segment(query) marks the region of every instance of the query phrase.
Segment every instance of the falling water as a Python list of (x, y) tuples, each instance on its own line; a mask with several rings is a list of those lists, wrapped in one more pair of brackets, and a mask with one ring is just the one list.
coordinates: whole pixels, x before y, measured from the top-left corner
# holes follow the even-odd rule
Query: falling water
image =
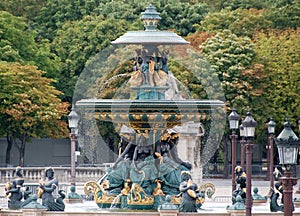
[(121, 193), (117, 195), (114, 199), (111, 204), (110, 209), (113, 209), (118, 208), (117, 204), (121, 202), (120, 197), (123, 195)]

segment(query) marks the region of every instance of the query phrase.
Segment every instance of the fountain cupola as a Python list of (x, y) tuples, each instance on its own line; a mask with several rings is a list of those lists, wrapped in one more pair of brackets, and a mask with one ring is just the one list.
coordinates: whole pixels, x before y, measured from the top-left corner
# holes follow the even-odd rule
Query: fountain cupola
[(141, 19), (144, 23), (145, 31), (156, 31), (157, 24), (158, 22), (161, 18), (159, 15), (161, 14), (155, 10), (157, 9), (151, 4), (146, 8), (146, 11), (144, 12), (142, 12), (142, 16)]
[(150, 4), (142, 14), (141, 19), (144, 23), (145, 30), (141, 31), (130, 31), (125, 34), (114, 41), (110, 42), (114, 45), (124, 44), (128, 44), (157, 45), (179, 45), (188, 44), (190, 43), (175, 33), (170, 31), (159, 31), (157, 28), (157, 24), (160, 19), (161, 21), (160, 13), (156, 11), (156, 8)]

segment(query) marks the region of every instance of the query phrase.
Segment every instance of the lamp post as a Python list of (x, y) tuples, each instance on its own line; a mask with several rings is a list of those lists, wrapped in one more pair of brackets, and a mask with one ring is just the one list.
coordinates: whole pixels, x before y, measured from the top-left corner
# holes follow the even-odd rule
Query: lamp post
[(77, 137), (78, 125), (79, 117), (77, 113), (76, 114), (75, 109), (72, 105), (72, 109), (69, 115), (68, 114), (68, 119), (69, 127), (71, 131), (70, 135), (71, 145), (71, 184), (73, 185), (77, 184), (75, 183), (76, 173), (76, 169), (75, 165), (76, 161), (76, 152), (75, 152)]
[(255, 128), (257, 124), (257, 123), (253, 118), (250, 111), (248, 111), (245, 119), (243, 122), (244, 131), (245, 133), (244, 134), (247, 139), (246, 146), (245, 144), (246, 152), (246, 175), (247, 173), (246, 180), (246, 216), (251, 216), (252, 204), (251, 184), (252, 179), (252, 151), (253, 147), (252, 140), (254, 136), (255, 132)]
[(293, 201), (292, 197), (293, 193), (293, 187), (297, 182), (297, 178), (295, 178), (291, 177), (291, 166), (296, 164), (297, 162), (297, 157), (299, 145), (299, 139), (293, 131), (289, 122), (288, 117), (286, 117), (286, 121), (284, 124), (284, 128), (277, 138), (275, 140), (276, 145), (277, 145), (280, 163), (282, 165), (286, 168), (285, 172), (285, 176), (280, 178), (280, 180), (283, 185), (284, 191), (283, 189), (284, 199), (284, 216), (292, 216), (293, 206)]
[(235, 171), (236, 161), (236, 144), (237, 136), (235, 131), (238, 129), (239, 125), (239, 120), (240, 118), (238, 114), (237, 113), (235, 108), (232, 108), (232, 112), (230, 113), (228, 117), (230, 130), (232, 131), (230, 138), (232, 142), (231, 154), (232, 156), (232, 194), (236, 189)]
[[(300, 119), (298, 122), (298, 127), (299, 137), (300, 139)], [(300, 186), (299, 186), (295, 193), (298, 194), (300, 194)]]
[[(241, 164), (240, 164), (243, 169), (244, 169), (245, 153), (245, 146), (244, 148), (245, 141), (244, 136), (245, 138), (245, 133), (244, 128), (242, 123), (241, 123), (239, 127), (240, 136), (241, 138), (240, 142), (241, 146)], [(242, 119), (242, 122), (243, 122), (244, 119)]]
[(268, 140), (268, 144), (269, 166), (269, 173), (270, 189), (269, 196), (271, 196), (272, 190), (274, 187), (274, 179), (273, 175), (274, 163), (273, 157), (274, 159), (273, 153), (274, 143), (273, 145), (274, 138), (273, 136), (275, 132), (275, 128), (276, 124), (271, 117), (270, 120), (267, 125), (268, 127), (268, 135), (269, 133)]

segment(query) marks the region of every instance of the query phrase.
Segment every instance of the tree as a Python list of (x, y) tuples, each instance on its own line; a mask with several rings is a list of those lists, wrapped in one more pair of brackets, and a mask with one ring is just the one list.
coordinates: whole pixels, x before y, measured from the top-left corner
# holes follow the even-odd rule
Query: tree
[(264, 15), (264, 19), (271, 21), (271, 25), (268, 27), (272, 28), (277, 29), (275, 28), (281, 29), (283, 30), (287, 28), (291, 28), (295, 29), (299, 27), (300, 23), (300, 13), (299, 15), (300, 7), (300, 1), (298, 0), (277, 0), (275, 4), (273, 3), (266, 9), (263, 15)]
[(300, 78), (299, 70), (300, 72), (300, 30), (299, 28), (295, 30), (289, 29), (283, 31), (279, 30), (270, 30), (267, 32), (256, 32), (255, 36), (256, 46), (255, 50), (257, 54), (254, 61), (264, 65), (264, 71), (267, 77), (266, 81), (268, 86), (265, 89), (265, 93), (255, 102), (255, 106), (259, 107), (259, 116), (263, 116), (265, 119), (261, 119), (261, 121), (266, 121), (266, 119), (272, 117), (279, 125), (283, 122), (286, 115), (289, 115), (291, 123), (295, 125), (299, 119), (300, 113), (300, 94), (299, 96), (300, 88), (299, 84)]
[[(230, 32), (229, 30), (225, 30), (208, 39), (200, 46), (201, 51), (217, 74), (223, 89), (226, 101), (227, 110), (231, 107), (236, 107), (241, 115), (245, 114), (245, 111), (252, 107), (252, 101), (263, 93), (260, 83), (263, 83), (264, 76), (261, 64), (253, 64), (253, 59), (255, 55), (254, 45), (248, 37), (238, 37)], [(228, 136), (223, 136), (222, 142), (219, 148), (224, 151), (224, 163), (227, 163), (228, 159), (227, 148)], [(227, 133), (224, 134), (229, 134), (229, 129), (226, 127)], [(226, 177), (227, 173), (224, 174)]]
[(1, 1), (0, 4), (0, 11), (6, 11), (14, 15), (15, 16), (17, 16), (25, 18), (31, 23), (35, 18), (41, 9), (45, 4), (48, 1), (46, 0), (25, 0), (27, 1), (19, 0), (8, 0), (4, 1)]
[(42, 70), (48, 72), (44, 75), (51, 78), (59, 79), (59, 72), (61, 69), (60, 59), (56, 55), (50, 51), (50, 43), (46, 40), (40, 39), (39, 41), (35, 41), (35, 37), (37, 36), (35, 31), (30, 30), (28, 25), (22, 17), (16, 17), (9, 13), (4, 11), (0, 11), (0, 61), (14, 62), (18, 62), (22, 64), (29, 64), (38, 66)]
[(26, 31), (26, 24), (22, 17), (16, 17), (9, 13), (4, 11), (0, 11), (0, 40), (1, 38), (0, 47), (0, 60), (5, 61), (16, 62), (20, 62), (22, 63), (31, 61), (35, 50), (36, 50), (36, 45), (34, 42), (34, 32), (30, 31)]
[(168, 29), (175, 29), (180, 35), (185, 36), (196, 31), (194, 24), (198, 24), (202, 20), (203, 20), (205, 16), (209, 12), (209, 8), (207, 4), (201, 3), (192, 4), (180, 2), (172, 1), (166, 1), (166, 3), (163, 1), (158, 5), (157, 9), (161, 14), (161, 21), (159, 22), (159, 26), (161, 30)]
[(81, 21), (66, 22), (62, 27), (62, 29), (57, 31), (57, 35), (52, 44), (52, 48), (62, 61), (63, 62), (61, 76), (57, 83), (58, 89), (64, 93), (64, 100), (71, 101), (72, 99), (74, 88), (78, 78), (85, 66), (86, 62), (104, 48), (110, 45), (110, 42), (126, 32), (128, 25), (128, 23), (122, 20), (118, 21), (114, 19), (105, 19), (101, 16), (85, 16)]
[[(1, 128), (5, 131), (8, 141), (8, 150), (11, 144), (15, 144), (20, 153), (19, 161), (19, 165), (24, 166), (25, 152), (26, 145), (30, 140), (30, 138), (52, 137), (53, 138), (67, 136), (67, 132), (68, 130), (66, 121), (62, 120), (62, 117), (67, 116), (69, 103), (62, 103), (58, 96), (61, 93), (49, 84), (55, 80), (44, 77), (45, 72), (39, 70), (34, 66), (26, 65), (24, 66), (18, 63), (14, 63), (0, 62), (0, 117), (2, 121)], [(9, 159), (5, 161), (9, 164)]]
[(227, 106), (235, 106), (244, 109), (251, 106), (250, 99), (254, 96), (262, 94), (261, 89), (256, 89), (257, 84), (264, 81), (259, 81), (263, 76), (260, 65), (252, 65), (254, 56), (255, 56), (254, 45), (248, 37), (238, 37), (230, 32), (229, 30), (224, 30), (224, 31), (215, 35), (214, 37), (210, 38), (200, 46), (202, 52), (218, 75), (225, 94)]
[(251, 9), (242, 9), (232, 10), (225, 9), (218, 12), (211, 13), (207, 16), (205, 18), (198, 26), (197, 24), (197, 30), (201, 32), (217, 33), (227, 29), (229, 30), (238, 36), (246, 36), (252, 38), (253, 33), (257, 29), (267, 29), (271, 23), (270, 21), (266, 20), (263, 14), (263, 10)]

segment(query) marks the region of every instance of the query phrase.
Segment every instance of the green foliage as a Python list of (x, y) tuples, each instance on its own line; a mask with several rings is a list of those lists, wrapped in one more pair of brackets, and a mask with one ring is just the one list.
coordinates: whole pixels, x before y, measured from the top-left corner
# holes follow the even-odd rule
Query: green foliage
[[(100, 15), (107, 19), (125, 20), (131, 23), (131, 29), (142, 29), (142, 22), (139, 20), (142, 13), (149, 4), (149, 1), (144, 0), (140, 1), (129, 1), (115, 0), (116, 1), (101, 0), (103, 1), (95, 0), (84, 1), (80, 0), (51, 0), (42, 8), (36, 19), (37, 24), (36, 28), (40, 32), (41, 36), (49, 39), (52, 41), (55, 37), (56, 31), (61, 28), (64, 23), (68, 21), (82, 20), (86, 16), (92, 15), (93, 16), (98, 16)], [(161, 12), (162, 22), (158, 25), (163, 29), (177, 29), (180, 34), (185, 35), (192, 32), (195, 32), (193, 25), (200, 22), (209, 9), (207, 5), (202, 3), (193, 4), (183, 3), (178, 0), (174, 0), (160, 1), (156, 0), (151, 3), (156, 6), (158, 11)]]
[(282, 31), (276, 30), (271, 30), (266, 33), (257, 32), (255, 36), (256, 44), (256, 52), (257, 54), (255, 62), (260, 62), (264, 64), (264, 70), (267, 77), (267, 86), (265, 89), (265, 93), (255, 104), (258, 110), (258, 114), (264, 118), (273, 117), (278, 124), (278, 130), (282, 130), (281, 123), (284, 121), (285, 115), (289, 115), (291, 122), (294, 126), (299, 119), (300, 113), (300, 94), (299, 96), (300, 88), (299, 84), (300, 78), (300, 33), (300, 29), (294, 30), (289, 30)]
[(179, 34), (183, 36), (187, 35), (196, 31), (194, 25), (200, 22), (208, 12), (210, 10), (206, 4), (199, 4), (201, 3), (190, 5), (190, 4), (173, 1), (165, 1), (161, 2), (157, 9), (161, 14), (162, 19), (159, 25), (160, 29), (175, 29)]
[[(68, 104), (62, 103), (57, 96), (61, 93), (52, 86), (50, 85), (54, 80), (44, 77), (43, 78), (44, 72), (39, 70), (34, 66), (27, 65), (23, 66), (18, 63), (12, 63), (0, 62), (0, 83), (1, 81), (0, 90), (0, 113), (6, 116), (6, 122), (8, 128), (15, 133), (19, 134), (26, 133), (30, 137), (42, 137), (46, 135), (51, 137), (66, 136), (66, 123), (61, 121), (62, 116), (66, 115)], [(56, 127), (59, 125), (63, 127)]]
[(238, 36), (247, 36), (251, 38), (253, 34), (256, 29), (265, 29), (269, 26), (271, 22), (267, 20), (262, 15), (263, 10), (251, 9), (239, 9), (232, 11), (227, 9), (219, 12), (211, 13), (207, 16), (205, 18), (198, 27), (198, 30), (201, 31), (215, 33), (220, 32), (226, 29), (230, 30), (232, 32)]
[(22, 17), (17, 17), (7, 12), (3, 11), (0, 14), (0, 61), (15, 62), (19, 62), (23, 64), (29, 64), (38, 66), (40, 69), (48, 72), (45, 76), (58, 79), (57, 75), (60, 70), (60, 59), (54, 54), (50, 52), (50, 44), (45, 40), (41, 40), (38, 44), (35, 40), (36, 32), (28, 29), (28, 26)]
[(0, 11), (0, 37), (1, 41), (0, 44), (0, 60), (5, 61), (10, 61), (29, 62), (32, 58), (33, 53), (36, 49), (36, 45), (34, 42), (34, 32), (30, 31), (27, 31), (26, 27), (27, 27), (22, 17), (16, 17), (9, 13), (4, 11)]
[(281, 1), (277, 1), (270, 7), (268, 7), (264, 13), (264, 16), (266, 20), (270, 20), (272, 24), (268, 27), (276, 29), (277, 28), (282, 29), (291, 28), (295, 29), (300, 26), (300, 1), (298, 0), (279, 0)]
[(1, 127), (8, 137), (10, 137), (18, 148), (20, 153), (20, 165), (24, 165), (24, 156), (26, 143), (33, 137), (51, 137), (55, 138), (60, 137), (66, 137), (68, 129), (65, 121), (61, 118), (67, 115), (69, 103), (61, 103), (60, 99), (57, 96), (61, 93), (49, 84), (55, 80), (44, 77), (43, 78), (44, 72), (37, 69), (37, 67), (28, 65), (24, 66), (18, 63), (14, 63), (0, 62), (0, 111)]
[(25, 0), (27, 1), (21, 0), (6, 0), (0, 2), (0, 11), (6, 11), (14, 15), (15, 16), (21, 16), (25, 18), (29, 21), (33, 21), (40, 11), (42, 7), (46, 4), (47, 0)]
[(78, 21), (66, 22), (58, 32), (56, 37), (52, 44), (52, 48), (57, 55), (59, 56), (63, 63), (63, 71), (61, 71), (61, 79), (59, 80), (57, 85), (59, 89), (64, 92), (65, 98), (66, 100), (70, 101), (73, 95), (74, 87), (77, 81), (78, 76), (80, 75), (85, 66), (85, 63), (98, 52), (108, 46), (112, 40), (114, 40), (122, 34), (125, 33), (128, 25), (124, 20), (118, 21), (114, 19), (104, 19), (103, 16), (87, 16)]
[(201, 83), (201, 80), (196, 76), (198, 75), (194, 74), (182, 65), (174, 61), (170, 61), (169, 64), (169, 68), (177, 79), (185, 86), (190, 93), (191, 94), (190, 96), (195, 99), (207, 99), (207, 96), (205, 92)]
[(83, 1), (81, 0), (51, 0), (46, 3), (37, 16), (36, 19), (37, 26), (36, 27), (42, 37), (45, 38), (50, 39), (51, 42), (54, 39), (56, 31), (61, 28), (63, 24), (67, 21), (71, 21), (80, 20), (85, 16), (90, 15), (95, 15), (94, 10), (100, 6), (100, 1), (96, 0)]
[[(242, 109), (250, 105), (249, 98), (260, 92), (255, 90), (255, 85), (261, 77), (253, 76), (258, 71), (251, 68), (253, 59), (255, 55), (254, 45), (249, 38), (243, 37), (240, 38), (233, 34), (228, 30), (224, 30), (224, 31), (215, 35), (214, 37), (210, 38), (201, 46), (202, 52), (209, 62), (210, 62), (211, 66), (215, 71), (217, 73), (225, 94), (226, 100), (228, 106), (233, 106), (233, 105)], [(253, 77), (249, 80), (249, 73)]]
[(240, 9), (248, 9), (252, 8), (261, 9), (266, 7), (266, 0), (221, 0), (220, 2), (220, 6), (218, 6), (222, 9), (226, 8), (227, 9), (233, 10)]

